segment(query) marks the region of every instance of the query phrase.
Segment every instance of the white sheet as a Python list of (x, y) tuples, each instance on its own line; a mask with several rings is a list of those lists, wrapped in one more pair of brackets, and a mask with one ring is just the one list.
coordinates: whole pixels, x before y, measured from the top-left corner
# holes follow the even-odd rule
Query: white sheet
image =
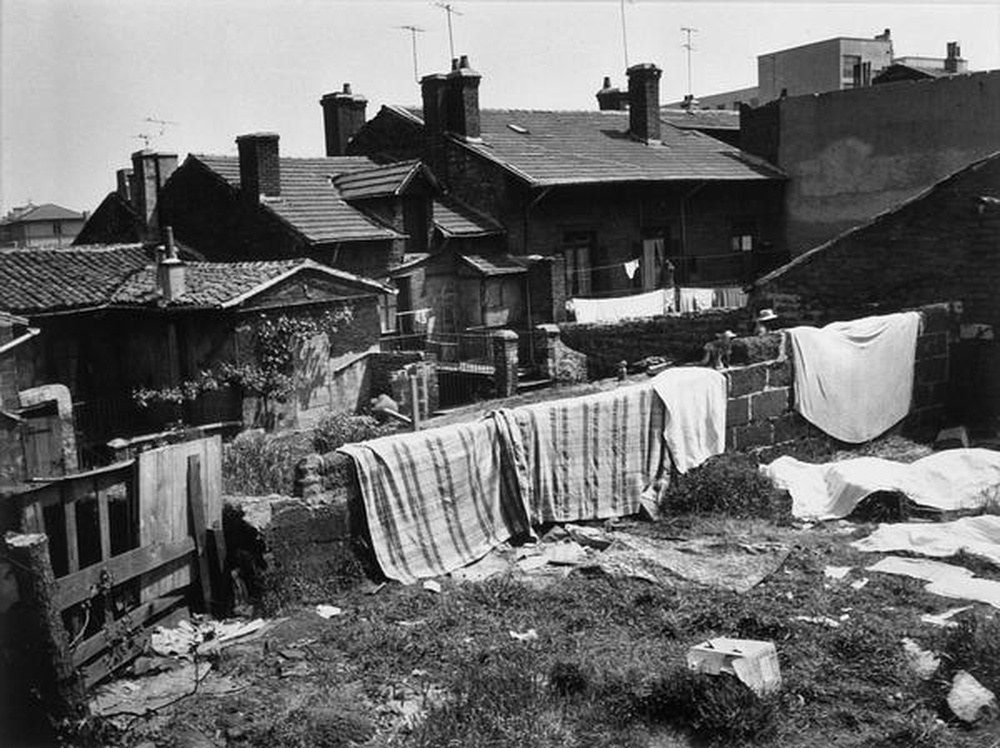
[(569, 300), (577, 322), (584, 323), (613, 322), (631, 318), (642, 318), (663, 315), (672, 309), (673, 289), (657, 289), (649, 292), (627, 296), (595, 299), (575, 298)]
[(942, 451), (908, 464), (870, 457), (857, 458), (840, 462), (817, 464), (804, 463), (786, 455), (759, 469), (779, 487), (791, 492), (793, 515), (801, 519), (820, 520), (840, 518), (849, 515), (861, 500), (875, 491), (900, 491), (917, 504), (946, 511), (980, 508), (1000, 490), (1000, 452), (977, 448)]
[(900, 575), (925, 580), (929, 583), (924, 587), (927, 592), (950, 598), (982, 602), (1000, 608), (1000, 582), (976, 577), (968, 569), (930, 560), (901, 558), (889, 556), (870, 567), (867, 570)]
[(725, 448), (727, 397), (727, 385), (725, 377), (718, 371), (701, 367), (680, 367), (667, 369), (652, 379), (652, 386), (665, 405), (664, 439), (677, 471), (682, 474), (699, 465), (710, 457), (722, 453)]
[(916, 311), (833, 323), (822, 328), (796, 327), (787, 330), (793, 355), (795, 407), (807, 420), (837, 439), (851, 443), (859, 443), (871, 440), (901, 420), (909, 411), (912, 394), (916, 339), (920, 317)]
[(1000, 517), (991, 515), (962, 518), (951, 522), (935, 524), (915, 523), (883, 524), (869, 536), (853, 542), (853, 546), (861, 551), (874, 552), (906, 551), (930, 557), (949, 557), (964, 552), (983, 557), (1000, 566)]

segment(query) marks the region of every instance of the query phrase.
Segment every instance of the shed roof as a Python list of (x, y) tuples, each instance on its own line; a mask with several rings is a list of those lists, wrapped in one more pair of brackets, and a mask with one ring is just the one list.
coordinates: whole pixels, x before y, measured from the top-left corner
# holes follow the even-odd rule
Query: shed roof
[(526, 267), (512, 256), (508, 255), (501, 255), (491, 256), (472, 254), (463, 254), (458, 256), (463, 263), (479, 275), (489, 277), (518, 274), (527, 273)]
[(412, 160), (378, 166), (368, 169), (348, 172), (334, 178), (333, 183), (344, 199), (349, 200), (401, 195), (417, 174), (423, 173), (427, 178), (432, 179), (429, 170), (418, 160)]
[(502, 226), (495, 221), (483, 215), (451, 196), (441, 195), (433, 200), (433, 223), (447, 237), (465, 237), (470, 238), (503, 234), (504, 230)]
[[(281, 197), (264, 199), (262, 206), (276, 215), (311, 242), (320, 244), (348, 241), (365, 241), (403, 238), (401, 234), (375, 221), (347, 202), (345, 197), (335, 185), (335, 179), (354, 172), (372, 171), (377, 165), (366, 157), (343, 157), (297, 158), (281, 157), (280, 161)], [(193, 154), (188, 157), (199, 162), (222, 178), (236, 190), (240, 185), (239, 158), (234, 156)]]

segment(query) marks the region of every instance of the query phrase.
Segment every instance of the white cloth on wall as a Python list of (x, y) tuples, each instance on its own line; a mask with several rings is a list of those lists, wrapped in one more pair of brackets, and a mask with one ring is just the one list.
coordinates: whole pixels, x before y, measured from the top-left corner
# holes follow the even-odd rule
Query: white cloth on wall
[(712, 308), (715, 295), (715, 289), (709, 288), (682, 287), (678, 289), (678, 310), (681, 312), (692, 312)]
[(652, 387), (665, 405), (664, 428), (664, 439), (677, 471), (682, 474), (713, 456), (720, 454), (725, 450), (727, 399), (727, 382), (725, 376), (716, 370), (700, 367), (679, 367), (667, 369), (652, 379)]
[(576, 321), (581, 323), (616, 322), (624, 319), (649, 317), (665, 314), (670, 308), (669, 292), (665, 289), (658, 289), (650, 292), (627, 296), (595, 299), (573, 298), (568, 303), (575, 314)]
[(967, 448), (938, 452), (909, 464), (871, 457), (863, 457), (823, 464), (805, 463), (786, 455), (759, 469), (772, 480), (778, 488), (788, 490), (792, 498), (792, 512), (795, 517), (812, 520), (836, 519), (849, 515), (863, 498), (877, 491), (900, 492), (917, 504), (945, 511), (976, 509), (984, 505), (1000, 484), (1000, 452), (979, 448)]
[(623, 267), (627, 277), (631, 280), (634, 278), (639, 266), (639, 261), (635, 259), (629, 261), (624, 263)]
[(884, 432), (908, 414), (912, 395), (916, 340), (920, 321), (919, 313), (908, 312), (834, 323), (821, 328), (799, 326), (788, 330), (793, 358), (795, 407), (805, 418), (828, 434), (842, 441), (856, 443), (868, 441)]

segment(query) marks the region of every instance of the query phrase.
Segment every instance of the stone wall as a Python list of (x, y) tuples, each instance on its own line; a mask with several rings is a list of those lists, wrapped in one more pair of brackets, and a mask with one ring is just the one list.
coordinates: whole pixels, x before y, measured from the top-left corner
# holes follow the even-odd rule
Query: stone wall
[(704, 345), (719, 333), (728, 329), (740, 334), (749, 330), (750, 316), (746, 309), (710, 311), (674, 316), (664, 316), (605, 324), (562, 323), (558, 327), (560, 341), (573, 350), (587, 356), (589, 377), (593, 379), (610, 376), (617, 372), (618, 363), (623, 360), (630, 364), (652, 356), (662, 356), (677, 362), (695, 361), (702, 357)]

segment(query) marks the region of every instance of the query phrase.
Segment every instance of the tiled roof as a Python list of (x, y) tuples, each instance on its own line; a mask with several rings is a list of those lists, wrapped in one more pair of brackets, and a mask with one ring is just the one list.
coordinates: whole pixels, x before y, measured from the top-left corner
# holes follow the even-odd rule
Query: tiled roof
[[(375, 164), (365, 157), (288, 158), (282, 157), (280, 163), (281, 196), (266, 200), (261, 204), (285, 221), (311, 242), (319, 243), (394, 239), (402, 236), (395, 231), (379, 224), (348, 204), (332, 182), (334, 178), (348, 173), (373, 169)], [(196, 159), (236, 188), (240, 186), (239, 157), (192, 154), (189, 158)]]
[(2, 222), (6, 223), (65, 220), (83, 220), (84, 214), (50, 203), (37, 206), (27, 206)]
[[(707, 180), (763, 180), (784, 178), (779, 169), (734, 147), (694, 130), (683, 130), (664, 122), (662, 129), (662, 145), (646, 145), (628, 136), (628, 112), (603, 111), (481, 110), (482, 143), (461, 141), (471, 150), (497, 163), (534, 186), (646, 181)], [(420, 109), (409, 109), (410, 115), (419, 116)]]
[(736, 110), (704, 109), (692, 108), (688, 109), (678, 108), (660, 108), (661, 121), (682, 129), (699, 129), (740, 130), (740, 113)]
[(494, 221), (478, 213), (454, 198), (442, 195), (433, 200), (433, 223), (445, 236), (464, 237), (476, 237), (503, 234), (503, 227)]
[(354, 171), (335, 177), (332, 182), (343, 198), (349, 200), (398, 195), (402, 193), (413, 177), (424, 168), (419, 161), (414, 160), (379, 166), (369, 169)]
[(526, 273), (525, 266), (509, 255), (500, 255), (492, 256), (464, 254), (459, 257), (465, 264), (479, 274), (486, 277)]
[(0, 307), (17, 314), (85, 308), (105, 304), (126, 276), (149, 261), (141, 244), (84, 247), (74, 247), (70, 249), (24, 249), (0, 250)]
[[(232, 306), (301, 270), (312, 269), (351, 285), (360, 287), (372, 293), (386, 293), (388, 288), (377, 282), (305, 259), (252, 262), (184, 262), (184, 295), (170, 303), (174, 306), (221, 308)], [(114, 293), (109, 301), (114, 305), (144, 305), (156, 303), (159, 297), (156, 288), (156, 265), (150, 264), (133, 272)]]

